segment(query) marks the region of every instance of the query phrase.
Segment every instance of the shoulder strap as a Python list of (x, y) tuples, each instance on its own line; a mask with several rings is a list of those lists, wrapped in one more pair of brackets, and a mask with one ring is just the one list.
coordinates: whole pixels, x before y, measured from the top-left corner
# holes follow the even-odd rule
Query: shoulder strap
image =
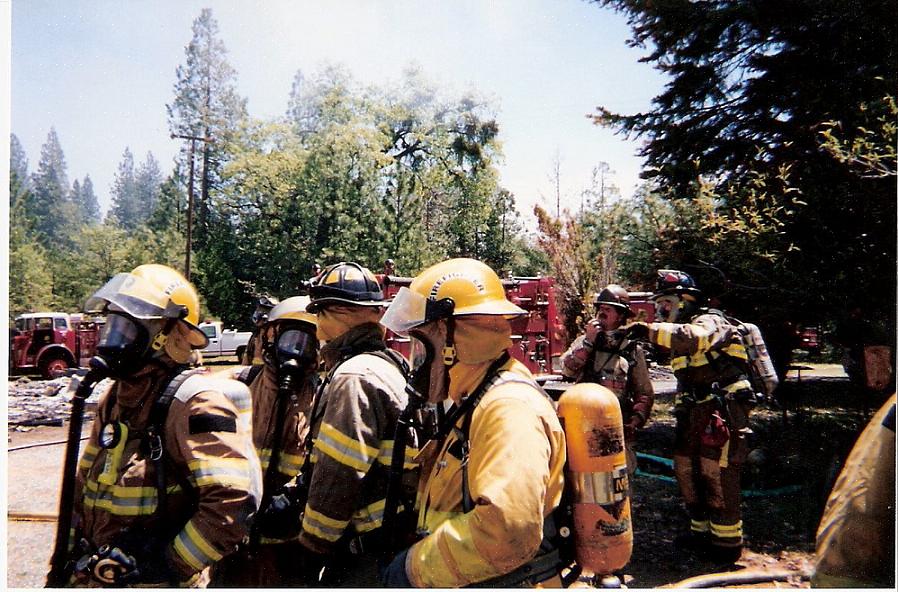
[[(160, 396), (153, 402), (146, 434), (150, 460), (154, 463), (156, 471), (157, 503), (155, 514), (160, 514), (163, 510), (167, 494), (167, 488), (165, 472), (165, 463), (168, 459), (164, 449), (164, 430), (168, 412), (178, 390), (189, 377), (205, 372), (204, 368), (187, 369), (183, 366), (179, 366), (175, 372)], [(186, 494), (191, 495), (194, 491), (188, 480), (176, 472), (175, 478)]]
[(400, 371), (405, 379), (408, 380), (410, 373), (410, 368), (407, 361), (399, 352), (385, 347), (383, 350), (379, 350), (364, 352), (379, 357), (388, 361), (395, 365)]

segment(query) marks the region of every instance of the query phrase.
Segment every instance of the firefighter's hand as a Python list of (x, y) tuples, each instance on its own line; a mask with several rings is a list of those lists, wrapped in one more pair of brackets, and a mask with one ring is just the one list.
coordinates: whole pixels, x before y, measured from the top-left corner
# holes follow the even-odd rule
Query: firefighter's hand
[(153, 554), (148, 554), (135, 561), (134, 568), (121, 576), (116, 585), (163, 585), (170, 587), (177, 584), (179, 579), (175, 573), (173, 566), (168, 561), (167, 553), (162, 552)]
[(585, 329), (585, 339), (588, 343), (595, 344), (598, 334), (603, 330), (600, 322), (596, 319), (592, 319), (587, 322)]
[(644, 341), (648, 340), (649, 334), (649, 328), (647, 324), (643, 322), (635, 322), (623, 328), (627, 338), (631, 340)]
[(406, 549), (397, 555), (384, 570), (381, 575), (382, 584), (388, 588), (413, 588), (412, 584), (407, 574), (405, 565), (409, 549)]

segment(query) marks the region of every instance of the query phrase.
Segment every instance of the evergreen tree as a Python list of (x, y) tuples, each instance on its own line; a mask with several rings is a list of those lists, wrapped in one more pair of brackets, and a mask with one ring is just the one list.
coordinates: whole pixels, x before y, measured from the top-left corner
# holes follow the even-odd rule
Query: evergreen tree
[[(755, 234), (740, 231), (752, 225), (757, 207), (775, 213), (773, 221), (761, 216), (764, 227), (775, 226), (775, 243), (755, 252), (773, 254), (772, 260), (757, 267), (742, 266), (737, 259), (724, 259), (720, 248), (708, 259), (688, 261), (693, 267), (710, 266), (709, 281), (726, 277), (730, 300), (760, 308), (757, 294), (762, 291), (795, 321), (821, 322), (860, 305), (867, 318), (884, 319), (889, 333), (894, 335), (895, 298), (896, 204), (894, 166), (884, 168), (884, 174), (871, 176), (826, 143), (823, 132), (838, 127), (849, 146), (855, 139), (880, 134), (875, 144), (886, 147), (898, 143), (895, 125), (870, 127), (873, 105), (888, 105), (898, 83), (898, 25), (895, 0), (850, 0), (842, 2), (807, 0), (746, 2), (739, 0), (645, 2), (640, 0), (604, 0), (600, 3), (625, 13), (633, 30), (632, 45), (649, 48), (646, 60), (671, 78), (645, 113), (619, 114), (601, 108), (596, 120), (644, 140), (645, 172), (670, 199), (684, 198), (699, 204), (710, 195), (723, 200), (716, 212), (726, 218), (712, 226), (705, 222), (686, 251), (701, 252), (712, 242), (730, 247), (732, 241), (744, 240), (747, 244), (733, 250), (750, 255), (754, 250)], [(874, 158), (895, 154), (887, 149), (873, 154)]]
[(126, 147), (113, 182), (112, 195), (112, 205), (108, 216), (115, 220), (122, 228), (135, 229), (141, 221), (142, 205), (139, 200), (133, 157), (130, 149)]
[(90, 224), (95, 224), (99, 223), (101, 215), (100, 209), (97, 197), (94, 192), (92, 181), (89, 175), (86, 175), (81, 186), (81, 199), (80, 204), (83, 217), (85, 221)]
[[(239, 123), (246, 118), (246, 100), (238, 95), (236, 88), (236, 72), (226, 59), (227, 51), (224, 44), (218, 37), (219, 29), (210, 9), (205, 8), (192, 25), (193, 37), (185, 49), (186, 62), (177, 67), (173, 101), (167, 105), (170, 131), (174, 134), (205, 139), (195, 141), (195, 185), (198, 190), (195, 237), (198, 248), (202, 248), (208, 231), (215, 205), (211, 198), (220, 183), (222, 169), (228, 158), (226, 147)], [(190, 140), (186, 140), (182, 152), (181, 170), (186, 171)]]
[(46, 141), (41, 150), (41, 156), (37, 171), (32, 176), (32, 191), (28, 206), (27, 216), (34, 221), (36, 235), (40, 242), (46, 246), (66, 239), (63, 231), (72, 213), (64, 155), (55, 129), (51, 128)]
[(138, 168), (135, 175), (135, 192), (138, 206), (139, 220), (142, 223), (148, 220), (156, 209), (160, 194), (163, 177), (158, 164), (152, 153), (148, 151), (146, 159)]
[(27, 156), (19, 140), (15, 134), (10, 134), (10, 172), (9, 203), (11, 211), (14, 208), (15, 204), (24, 202), (27, 197), (30, 190), (30, 181), (28, 171), (28, 163)]

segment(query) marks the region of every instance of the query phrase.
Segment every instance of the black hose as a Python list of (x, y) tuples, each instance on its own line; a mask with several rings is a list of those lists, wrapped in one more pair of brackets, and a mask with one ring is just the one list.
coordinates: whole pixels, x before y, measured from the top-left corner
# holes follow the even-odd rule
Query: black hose
[(79, 385), (72, 399), (72, 408), (63, 471), (63, 478), (59, 504), (59, 518), (57, 526), (55, 545), (46, 582), (46, 587), (59, 588), (65, 585), (67, 578), (66, 569), (68, 554), (70, 530), (72, 523), (76, 475), (81, 437), (85, 403), (96, 383), (106, 377), (108, 369), (102, 359), (95, 357), (91, 362), (92, 368)]
[[(69, 440), (59, 440), (55, 441), (43, 442), (27, 444), (9, 448), (8, 447), (7, 452), (11, 452), (33, 448), (48, 446), (58, 445), (62, 444), (66, 444)], [(88, 439), (89, 435), (80, 438), (80, 442)]]

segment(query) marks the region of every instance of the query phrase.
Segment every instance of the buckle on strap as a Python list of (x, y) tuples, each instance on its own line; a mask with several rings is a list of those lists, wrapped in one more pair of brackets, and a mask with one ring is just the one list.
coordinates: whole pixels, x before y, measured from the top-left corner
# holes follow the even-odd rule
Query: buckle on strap
[(163, 450), (163, 445), (161, 436), (153, 430), (147, 434), (147, 443), (149, 450), (149, 459), (153, 461), (157, 461), (162, 458)]

